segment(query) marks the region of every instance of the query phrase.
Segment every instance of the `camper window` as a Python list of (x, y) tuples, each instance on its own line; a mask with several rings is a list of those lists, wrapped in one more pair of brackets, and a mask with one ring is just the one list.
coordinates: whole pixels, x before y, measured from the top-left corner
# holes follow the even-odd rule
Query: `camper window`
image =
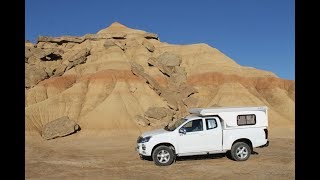
[(253, 114), (248, 114), (244, 115), (238, 115), (237, 118), (237, 125), (241, 126), (242, 125), (252, 125), (256, 124), (256, 116)]

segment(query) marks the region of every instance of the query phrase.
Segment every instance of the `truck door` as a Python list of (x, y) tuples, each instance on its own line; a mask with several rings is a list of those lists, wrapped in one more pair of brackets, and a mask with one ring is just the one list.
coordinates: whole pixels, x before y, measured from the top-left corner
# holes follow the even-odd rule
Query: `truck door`
[(209, 117), (204, 119), (205, 121), (205, 128), (203, 132), (203, 138), (206, 139), (206, 146), (204, 149), (207, 151), (222, 151), (222, 129), (220, 121), (218, 117)]
[(185, 128), (186, 132), (187, 133), (183, 134), (179, 133), (177, 140), (178, 145), (179, 149), (179, 153), (183, 153), (202, 152), (203, 150), (203, 148), (207, 147), (207, 139), (204, 138), (204, 123), (203, 119), (197, 119), (195, 120), (190, 121), (184, 125), (179, 129), (184, 128)]

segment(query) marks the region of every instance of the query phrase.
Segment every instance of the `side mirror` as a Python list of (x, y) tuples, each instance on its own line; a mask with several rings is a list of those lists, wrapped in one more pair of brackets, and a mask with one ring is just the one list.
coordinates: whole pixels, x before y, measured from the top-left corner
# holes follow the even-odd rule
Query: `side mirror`
[(179, 130), (179, 133), (182, 134), (186, 134), (186, 129), (183, 127), (182, 126)]

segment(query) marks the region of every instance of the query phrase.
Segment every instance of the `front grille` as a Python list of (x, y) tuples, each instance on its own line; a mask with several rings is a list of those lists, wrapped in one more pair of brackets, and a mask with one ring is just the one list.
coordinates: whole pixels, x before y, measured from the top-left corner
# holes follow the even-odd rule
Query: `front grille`
[(140, 136), (139, 136), (137, 140), (137, 143), (140, 143), (141, 142), (143, 138)]

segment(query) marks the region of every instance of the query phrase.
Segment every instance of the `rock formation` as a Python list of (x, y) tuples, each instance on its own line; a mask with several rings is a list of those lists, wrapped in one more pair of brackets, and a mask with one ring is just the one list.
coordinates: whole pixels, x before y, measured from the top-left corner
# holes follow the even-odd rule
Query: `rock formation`
[[(88, 48), (78, 49), (74, 50), (66, 47), (69, 47), (64, 43), (73, 43), (75, 42), (80, 43), (81, 38), (73, 37), (68, 36), (60, 38), (56, 38), (40, 36), (38, 40), (38, 44), (34, 46), (31, 46), (29, 41), (25, 49), (25, 59), (26, 75), (25, 73), (26, 88), (30, 88), (34, 86), (41, 81), (48, 78), (52, 76), (60, 76), (66, 71), (77, 65), (86, 62), (86, 57), (90, 54), (90, 50)], [(38, 48), (40, 42), (47, 42), (47, 44), (43, 44)], [(60, 44), (61, 47), (53, 45), (51, 44)]]
[(294, 81), (279, 78), (274, 73), (253, 68), (241, 66), (218, 50), (205, 44), (175, 45), (161, 42), (157, 34), (129, 28), (119, 23), (114, 23), (94, 34), (87, 34), (79, 37), (73, 36), (52, 37), (40, 36), (37, 43), (26, 42), (25, 51), (25, 93), (26, 131), (42, 133), (44, 126), (60, 117), (67, 116), (81, 126), (81, 132), (104, 133), (138, 133), (143, 130), (162, 127), (188, 114), (188, 108), (197, 107), (228, 106), (256, 106), (265, 105), (269, 107), (269, 124), (271, 128), (294, 126), (294, 104), (295, 98)]
[(43, 127), (42, 133), (42, 137), (47, 140), (54, 139), (54, 138), (66, 136), (76, 132), (76, 131), (80, 130), (80, 128), (78, 124), (71, 120), (66, 116), (59, 118), (48, 123)]

